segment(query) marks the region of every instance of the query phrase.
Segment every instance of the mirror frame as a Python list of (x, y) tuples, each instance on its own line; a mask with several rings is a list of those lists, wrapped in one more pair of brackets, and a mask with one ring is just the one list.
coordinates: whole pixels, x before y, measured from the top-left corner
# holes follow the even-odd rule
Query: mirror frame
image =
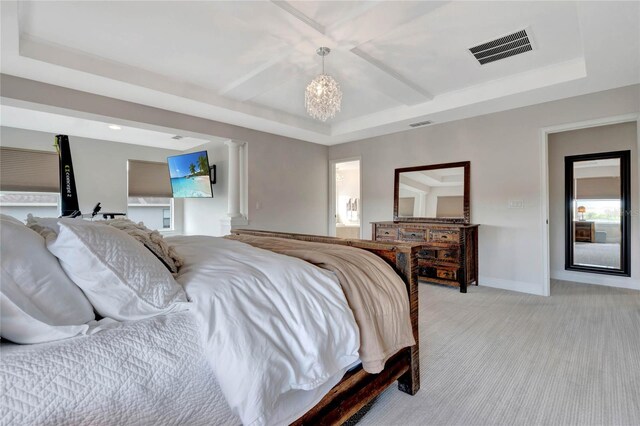
[[(630, 277), (631, 243), (630, 221), (631, 207), (631, 186), (630, 163), (631, 152), (628, 150), (569, 156), (565, 156), (565, 270), (585, 272)], [(573, 182), (575, 162), (606, 159), (620, 159), (621, 200), (621, 238), (620, 269), (615, 269), (591, 266), (574, 265), (574, 246), (573, 211), (574, 187)]]
[[(464, 161), (462, 162), (446, 163), (395, 169), (394, 186), (394, 210), (393, 217), (394, 222), (426, 222), (470, 224), (470, 161)], [(403, 217), (398, 215), (399, 207), (399, 181), (400, 173), (449, 168), (457, 168), (460, 167), (464, 168), (463, 191), (463, 217), (441, 218), (417, 217)]]

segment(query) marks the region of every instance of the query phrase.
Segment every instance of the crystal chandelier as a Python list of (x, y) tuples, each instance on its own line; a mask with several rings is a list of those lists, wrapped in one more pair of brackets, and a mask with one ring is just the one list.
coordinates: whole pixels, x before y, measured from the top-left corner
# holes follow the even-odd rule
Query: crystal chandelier
[(317, 49), (316, 53), (322, 57), (322, 73), (312, 80), (307, 87), (305, 93), (305, 106), (309, 115), (314, 118), (323, 121), (334, 117), (341, 108), (342, 93), (339, 85), (334, 78), (329, 75), (324, 73), (324, 57), (330, 53), (329, 47), (321, 47)]

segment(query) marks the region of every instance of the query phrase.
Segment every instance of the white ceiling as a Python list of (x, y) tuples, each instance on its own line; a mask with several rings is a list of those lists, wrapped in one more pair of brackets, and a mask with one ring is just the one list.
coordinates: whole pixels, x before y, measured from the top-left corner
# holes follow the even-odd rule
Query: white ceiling
[[(281, 1), (196, 2), (2, 1), (2, 72), (62, 86), (325, 144), (337, 143), (409, 129), (408, 124), (429, 119), (436, 123), (633, 84), (640, 83), (640, 2), (551, 2), (529, 1), (510, 2), (364, 1), (355, 2)], [(320, 70), (320, 59), (314, 52), (321, 44), (333, 50), (326, 60), (326, 70), (339, 81), (344, 93), (342, 110), (335, 118), (324, 123), (309, 119), (304, 110), (304, 87)], [(468, 48), (525, 28), (532, 38), (534, 51), (481, 66), (470, 53)]]

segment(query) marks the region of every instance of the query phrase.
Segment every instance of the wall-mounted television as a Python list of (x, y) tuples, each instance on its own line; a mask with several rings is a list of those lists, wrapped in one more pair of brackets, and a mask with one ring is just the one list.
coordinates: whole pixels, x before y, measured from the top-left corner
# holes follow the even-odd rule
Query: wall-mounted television
[(207, 151), (201, 151), (168, 157), (167, 159), (172, 189), (173, 198), (208, 198), (213, 197), (211, 170), (209, 163)]

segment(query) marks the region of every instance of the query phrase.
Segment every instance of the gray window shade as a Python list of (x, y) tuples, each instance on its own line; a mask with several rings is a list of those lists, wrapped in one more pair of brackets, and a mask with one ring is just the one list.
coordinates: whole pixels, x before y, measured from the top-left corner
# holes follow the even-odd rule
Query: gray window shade
[(172, 193), (169, 173), (167, 163), (150, 162), (135, 160), (128, 160), (128, 186), (129, 184), (128, 195), (131, 197), (172, 197)]
[(437, 208), (436, 217), (439, 218), (464, 217), (464, 196), (437, 196)]
[(14, 148), (2, 147), (0, 150), (0, 190), (5, 191), (30, 192), (59, 192), (59, 159), (56, 152), (39, 151)]
[(621, 184), (620, 177), (614, 177), (581, 178), (576, 180), (576, 199), (620, 199), (621, 195)]

